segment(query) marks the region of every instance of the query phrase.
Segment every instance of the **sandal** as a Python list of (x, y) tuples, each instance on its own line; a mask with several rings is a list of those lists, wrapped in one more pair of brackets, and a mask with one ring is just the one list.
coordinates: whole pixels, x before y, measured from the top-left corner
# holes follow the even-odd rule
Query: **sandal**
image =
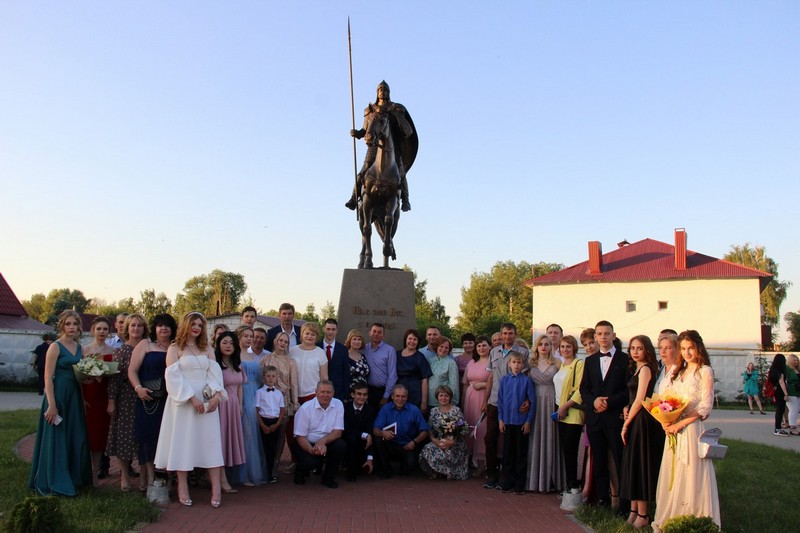
[(627, 521), (628, 524), (633, 525), (638, 515), (639, 514), (635, 511), (630, 511)]
[[(650, 518), (648, 514), (643, 515), (637, 513), (637, 517), (638, 517), (633, 524), (633, 528), (640, 529), (650, 524)], [(639, 522), (643, 519), (644, 523)]]

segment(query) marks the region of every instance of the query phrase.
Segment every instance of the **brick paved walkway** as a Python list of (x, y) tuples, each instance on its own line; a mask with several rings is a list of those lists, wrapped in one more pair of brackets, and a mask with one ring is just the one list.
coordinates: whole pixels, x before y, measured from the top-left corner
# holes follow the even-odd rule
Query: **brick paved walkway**
[[(330, 489), (321, 485), (317, 476), (312, 476), (304, 486), (293, 485), (291, 474), (281, 474), (278, 483), (259, 487), (240, 487), (240, 493), (223, 496), (223, 506), (217, 510), (210, 507), (210, 490), (190, 487), (194, 506), (188, 509), (179, 504), (173, 491), (173, 503), (165, 509), (158, 521), (144, 527), (144, 533), (221, 531), (240, 532), (273, 531), (278, 532), (312, 531), (317, 532), (429, 531), (458, 532), (524, 531), (529, 532), (582, 532), (586, 530), (561, 510), (556, 495), (530, 494), (520, 496), (484, 489), (481, 481), (475, 479), (459, 482), (428, 479), (418, 472), (408, 477), (396, 477), (385, 481), (370, 477), (348, 484), (341, 475), (339, 489)], [(32, 435), (21, 440), (17, 447), (19, 456), (30, 461), (34, 439)], [(116, 467), (112, 466), (111, 477), (100, 484), (115, 491), (118, 484)]]

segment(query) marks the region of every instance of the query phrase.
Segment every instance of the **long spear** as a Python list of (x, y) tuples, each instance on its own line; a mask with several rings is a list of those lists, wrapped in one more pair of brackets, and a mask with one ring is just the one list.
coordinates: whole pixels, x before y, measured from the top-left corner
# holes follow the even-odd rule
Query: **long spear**
[[(348, 37), (348, 49), (349, 67), (350, 85), (351, 107), (351, 116), (352, 130), (355, 130), (354, 92), (353, 83), (352, 51), (351, 44), (351, 39), (350, 20), (348, 15), (347, 23)], [(354, 180), (357, 181), (358, 169), (357, 165), (356, 142), (355, 136), (353, 136), (353, 149), (354, 171)], [(357, 219), (360, 217), (359, 210), (357, 207), (356, 211)], [(356, 202), (358, 203), (359, 198), (356, 198)]]

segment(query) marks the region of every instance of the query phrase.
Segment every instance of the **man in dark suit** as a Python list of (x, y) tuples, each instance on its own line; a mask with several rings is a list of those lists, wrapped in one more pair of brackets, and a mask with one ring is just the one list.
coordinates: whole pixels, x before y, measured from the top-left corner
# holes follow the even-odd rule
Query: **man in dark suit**
[(371, 474), (374, 465), (373, 458), (372, 439), (373, 424), (376, 414), (374, 410), (367, 402), (369, 391), (368, 385), (364, 382), (359, 382), (353, 386), (351, 394), (353, 402), (344, 403), (344, 430), (342, 438), (347, 443), (346, 462), (346, 479), (352, 482), (356, 481), (358, 475), (364, 468)]
[(293, 325), (295, 310), (294, 306), (289, 303), (282, 303), (279, 308), (279, 316), (281, 323), (277, 326), (270, 328), (267, 332), (267, 338), (266, 349), (271, 352), (274, 351), (274, 339), (282, 331), (286, 333), (289, 337), (289, 347), (300, 344), (300, 327)]
[[(586, 415), (586, 428), (591, 447), (594, 483), (598, 505), (610, 506), (610, 487), (608, 454), (611, 453), (616, 471), (619, 476), (621, 465), (623, 444), (621, 439), (622, 417), (623, 409), (628, 402), (628, 355), (614, 345), (615, 336), (613, 325), (607, 321), (599, 321), (595, 327), (595, 339), (600, 348), (600, 352), (586, 359), (580, 390)], [(627, 515), (630, 502), (620, 502), (619, 512)]]
[(335, 397), (341, 401), (345, 402), (350, 399), (350, 375), (349, 352), (347, 348), (341, 343), (336, 342), (336, 338), (338, 330), (338, 323), (334, 318), (329, 318), (324, 322), (323, 333), (323, 340), (316, 344), (325, 351), (328, 362), (328, 375), (330, 380), (334, 383), (335, 393)]

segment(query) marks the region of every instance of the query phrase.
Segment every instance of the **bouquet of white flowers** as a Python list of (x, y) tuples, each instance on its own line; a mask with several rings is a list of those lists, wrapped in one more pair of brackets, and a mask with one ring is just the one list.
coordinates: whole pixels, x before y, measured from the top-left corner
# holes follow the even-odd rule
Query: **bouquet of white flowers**
[(118, 362), (106, 362), (102, 361), (102, 356), (98, 355), (88, 354), (72, 367), (78, 381), (84, 381), (92, 379), (99, 379), (106, 375), (112, 375), (117, 373)]

